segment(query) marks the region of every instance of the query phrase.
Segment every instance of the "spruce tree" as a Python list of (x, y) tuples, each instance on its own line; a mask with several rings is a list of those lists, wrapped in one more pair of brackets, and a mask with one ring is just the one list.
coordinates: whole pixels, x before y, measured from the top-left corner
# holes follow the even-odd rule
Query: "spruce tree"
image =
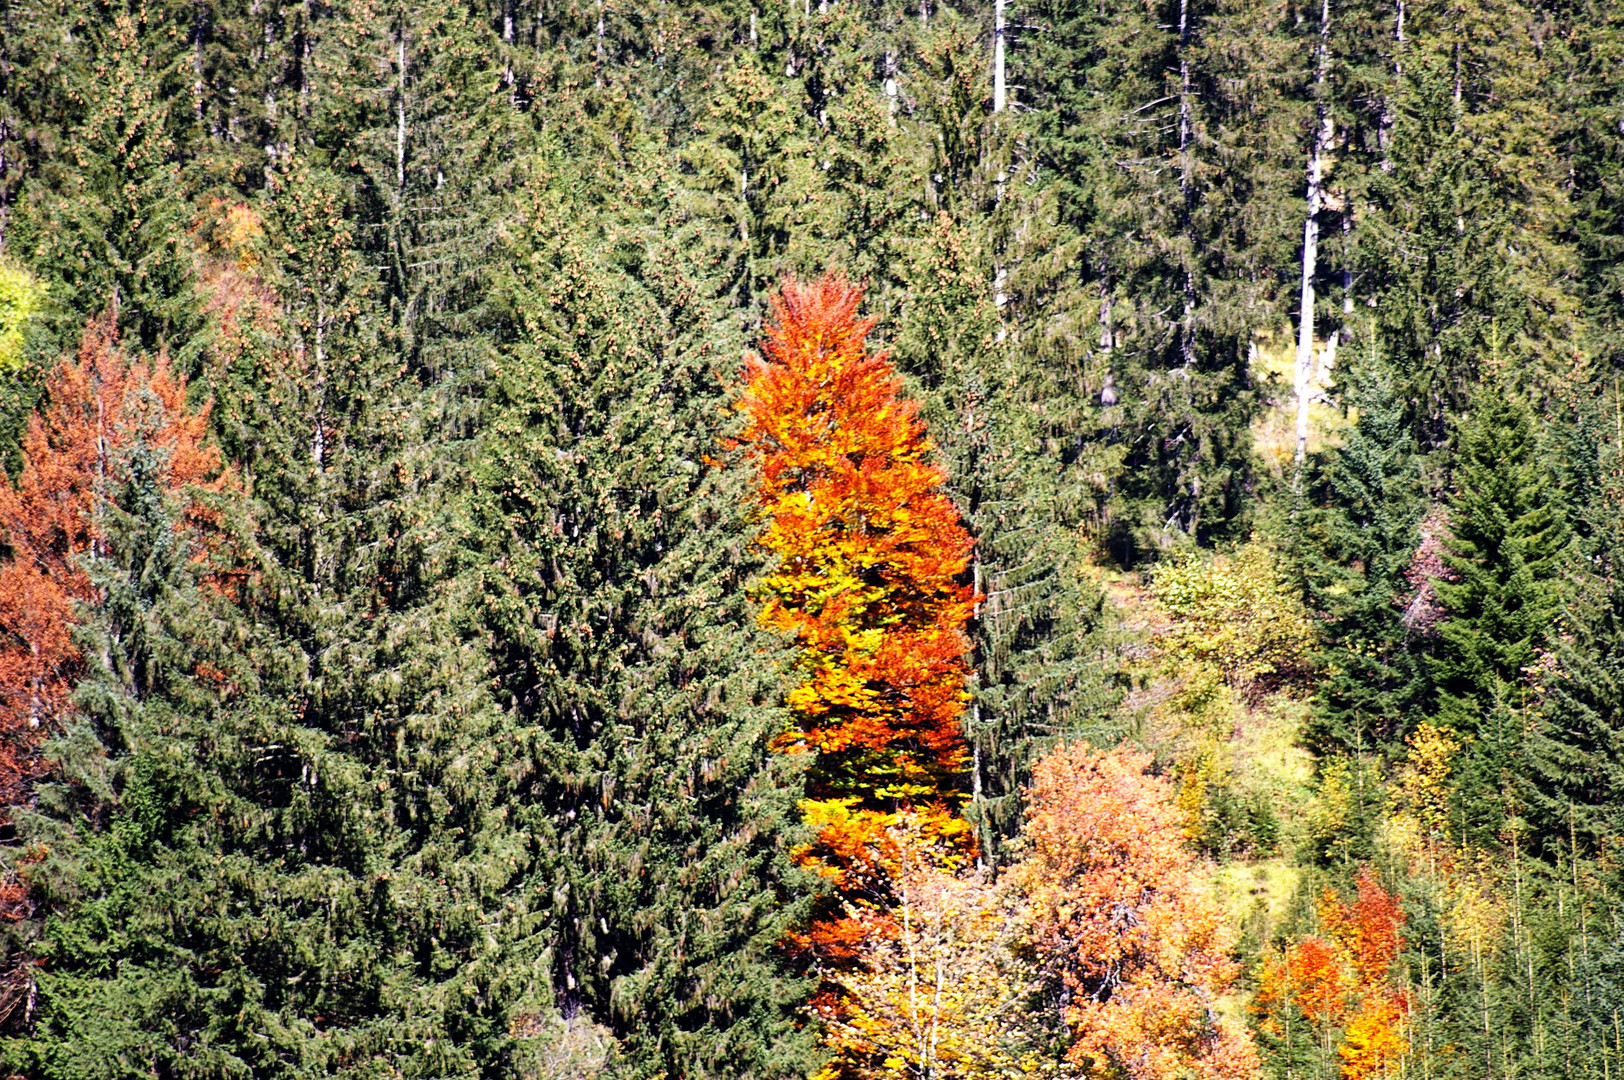
[[(11, 949), (41, 973), (31, 991), (33, 1026), (0, 1047), (14, 1069), (42, 1077), (137, 1075), (184, 1069), (200, 1076), (360, 1071), (387, 1063), (409, 1075), (444, 1075), (496, 1059), (507, 1025), (489, 1023), (490, 996), (473, 990), (494, 975), (474, 963), (487, 938), (475, 903), (491, 885), (467, 856), (485, 837), (467, 789), (488, 738), (446, 701), (440, 731), (468, 741), (452, 750), (421, 717), (390, 717), (383, 707), (334, 717), (312, 685), (298, 646), (237, 608), (281, 573), (255, 546), (241, 494), (228, 486), (193, 514), (161, 482), (176, 444), (158, 438), (172, 403), (135, 398), (134, 433), (105, 467), (99, 543), (84, 563), (97, 595), (83, 606), (76, 636), (87, 668), (74, 693), (75, 712), (48, 752), (56, 767), (33, 809), (19, 812), (10, 870), (27, 875), (35, 910), (11, 928)], [(401, 758), (379, 760), (370, 745), (406, 745)], [(451, 669), (443, 652), (428, 671)]]
[(1613, 548), (1599, 572), (1587, 574), (1565, 621), (1572, 638), (1557, 645), (1555, 671), (1546, 678), (1545, 695), (1538, 709), (1538, 724), (1528, 740), (1529, 765), (1523, 784), (1531, 843), (1552, 862), (1570, 854), (1572, 844), (1582, 845), (1585, 853), (1603, 853), (1607, 842), (1624, 833), (1624, 583), (1618, 574), (1620, 550)]
[(1427, 629), (1410, 618), (1403, 604), (1418, 584), (1408, 580), (1426, 508), (1413, 441), (1389, 365), (1373, 357), (1355, 371), (1347, 403), (1359, 417), (1344, 443), (1318, 461), (1292, 538), (1311, 606), (1324, 617), (1319, 663), (1326, 675), (1318, 690), (1315, 719), (1304, 737), (1322, 753), (1374, 750), (1396, 753), (1425, 700)]
[(1464, 835), (1482, 838), (1493, 834), (1505, 822), (1521, 745), (1522, 715), (1531, 701), (1530, 670), (1550, 638), (1558, 597), (1554, 587), (1567, 532), (1552, 512), (1549, 479), (1541, 464), (1529, 409), (1498, 383), (1489, 383), (1474, 396), (1474, 408), (1460, 429), (1443, 562), (1449, 573), (1434, 584), (1444, 612), (1436, 653), (1427, 664), (1437, 689), (1436, 722), (1457, 732), (1468, 741), (1459, 770), (1456, 812)]
[(1061, 379), (1023, 377), (1024, 351), (1042, 346), (1018, 310), (1010, 327), (1001, 327), (991, 288), (991, 260), (971, 230), (942, 214), (908, 261), (907, 293), (913, 298), (896, 339), (896, 360), (917, 380), (927, 404), (925, 414), (948, 475), (946, 484), (973, 535), (972, 580), (983, 599), (969, 625), (975, 670), (966, 726), (971, 748), (971, 801), (965, 812), (977, 823), (985, 856), (996, 861), (1001, 843), (1019, 830), (1021, 798), (1033, 762), (1057, 740), (1082, 736), (1104, 743), (1115, 742), (1108, 715), (1116, 697), (1107, 682), (1104, 595), (1090, 579), (1083, 524), (1089, 503), (1083, 466), (1064, 450), (1068, 403)]
[(465, 572), (474, 585), (476, 623), (490, 644), (493, 685), (506, 713), (509, 778), (503, 813), (517, 841), (518, 874), (499, 936), (508, 963), (526, 971), (533, 1008), (589, 1018), (619, 1039), (620, 1066), (630, 1075), (773, 1076), (805, 1073), (813, 1038), (795, 1019), (807, 986), (788, 969), (778, 947), (799, 912), (797, 874), (788, 861), (799, 783), (795, 763), (767, 747), (789, 724), (779, 702), (778, 645), (755, 628), (745, 589), (754, 567), (742, 481), (707, 464), (721, 450), (726, 421), (724, 383), (741, 363), (716, 296), (727, 277), (707, 278), (696, 235), (683, 226), (643, 149), (634, 147), (614, 167), (622, 201), (596, 211), (572, 200), (570, 178), (602, 163), (553, 158), (552, 180), (538, 185), (505, 261), (511, 268), (500, 293), (525, 330), (501, 364), (473, 476)]
[(1474, 0), (1448, 12), (1412, 11), (1405, 23), (1406, 44), (1394, 60), (1399, 73), (1387, 107), (1391, 120), (1380, 162), (1367, 173), (1365, 213), (1355, 245), (1364, 290), (1373, 297), (1381, 345), (1405, 374), (1404, 395), (1420, 447), (1428, 452), (1448, 445), (1451, 416), (1465, 409), (1481, 376), (1481, 359), (1502, 351), (1518, 356), (1533, 379), (1530, 392), (1537, 398), (1560, 379), (1579, 332), (1572, 279), (1577, 267), (1568, 227), (1570, 208), (1562, 189), (1569, 183), (1549, 142), (1559, 125), (1552, 108), (1559, 94), (1547, 81), (1565, 46), (1531, 29), (1540, 22), (1521, 0)]

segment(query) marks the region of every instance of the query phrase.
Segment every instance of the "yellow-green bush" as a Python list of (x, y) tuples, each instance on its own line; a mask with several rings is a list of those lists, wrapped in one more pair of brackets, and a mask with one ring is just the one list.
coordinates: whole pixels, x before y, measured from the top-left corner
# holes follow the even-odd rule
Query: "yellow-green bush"
[(1169, 660), (1202, 662), (1216, 666), (1228, 684), (1245, 694), (1289, 679), (1302, 672), (1314, 635), (1307, 613), (1294, 590), (1281, 575), (1273, 551), (1254, 540), (1231, 554), (1207, 558), (1193, 554), (1159, 569), (1152, 580), (1152, 593), (1172, 620), (1155, 644), (1159, 652)]
[(45, 294), (44, 286), (24, 269), (8, 260), (0, 260), (0, 373), (13, 371), (21, 364), (27, 325), (32, 316), (38, 311)]

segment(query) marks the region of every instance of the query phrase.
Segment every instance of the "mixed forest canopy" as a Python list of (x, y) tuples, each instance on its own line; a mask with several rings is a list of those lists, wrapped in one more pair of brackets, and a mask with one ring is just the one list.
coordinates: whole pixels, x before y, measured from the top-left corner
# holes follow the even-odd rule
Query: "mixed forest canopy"
[(0, 1), (0, 1075), (42, 1080), (473, 1076), (533, 1080), (1350, 1080), (1615, 1076), (1624, 1055), (1624, 7), (1602, 0), (717, 1), (163, 0), (119, 4)]

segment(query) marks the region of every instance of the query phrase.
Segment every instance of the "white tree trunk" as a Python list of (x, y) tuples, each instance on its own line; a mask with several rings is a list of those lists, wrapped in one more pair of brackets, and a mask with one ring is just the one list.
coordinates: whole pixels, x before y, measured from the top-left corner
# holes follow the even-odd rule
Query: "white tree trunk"
[(1005, 60), (1005, 37), (1006, 33), (1005, 0), (995, 0), (994, 12), (993, 63), (993, 110), (995, 114), (1003, 111), (1006, 105)]
[[(1193, 239), (1190, 235), (1194, 194), (1191, 146), (1193, 131), (1192, 106), (1192, 84), (1189, 54), (1191, 35), (1187, 0), (1181, 0), (1179, 14), (1180, 97), (1178, 115), (1181, 208), (1180, 213), (1180, 232), (1193, 248)], [(1184, 378), (1189, 378), (1194, 366), (1194, 316), (1196, 296), (1193, 276), (1192, 253), (1187, 249), (1184, 255), (1184, 305), (1181, 330), (1181, 357)]]
[(405, 107), (406, 93), (405, 17), (404, 10), (401, 15), (401, 25), (397, 43), (397, 135), (396, 144), (397, 188), (403, 197), (404, 183), (404, 167), (406, 132), (406, 112)]
[(1317, 271), (1318, 217), (1323, 205), (1323, 164), (1333, 133), (1332, 121), (1324, 93), (1327, 62), (1327, 43), (1330, 17), (1329, 0), (1322, 0), (1322, 7), (1316, 76), (1318, 122), (1312, 148), (1309, 156), (1302, 265), (1299, 332), (1294, 383), (1297, 407), (1295, 460), (1299, 473), (1306, 456), (1311, 386), (1314, 364), (1314, 281)]

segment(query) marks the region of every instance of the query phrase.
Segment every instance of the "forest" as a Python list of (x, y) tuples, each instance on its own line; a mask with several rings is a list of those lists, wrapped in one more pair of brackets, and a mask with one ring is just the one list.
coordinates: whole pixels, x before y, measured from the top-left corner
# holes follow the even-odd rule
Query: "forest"
[(0, 0), (0, 1076), (23, 1080), (429, 1080), (1611, 1080), (1624, 1055), (1624, 4), (1581, 0)]

